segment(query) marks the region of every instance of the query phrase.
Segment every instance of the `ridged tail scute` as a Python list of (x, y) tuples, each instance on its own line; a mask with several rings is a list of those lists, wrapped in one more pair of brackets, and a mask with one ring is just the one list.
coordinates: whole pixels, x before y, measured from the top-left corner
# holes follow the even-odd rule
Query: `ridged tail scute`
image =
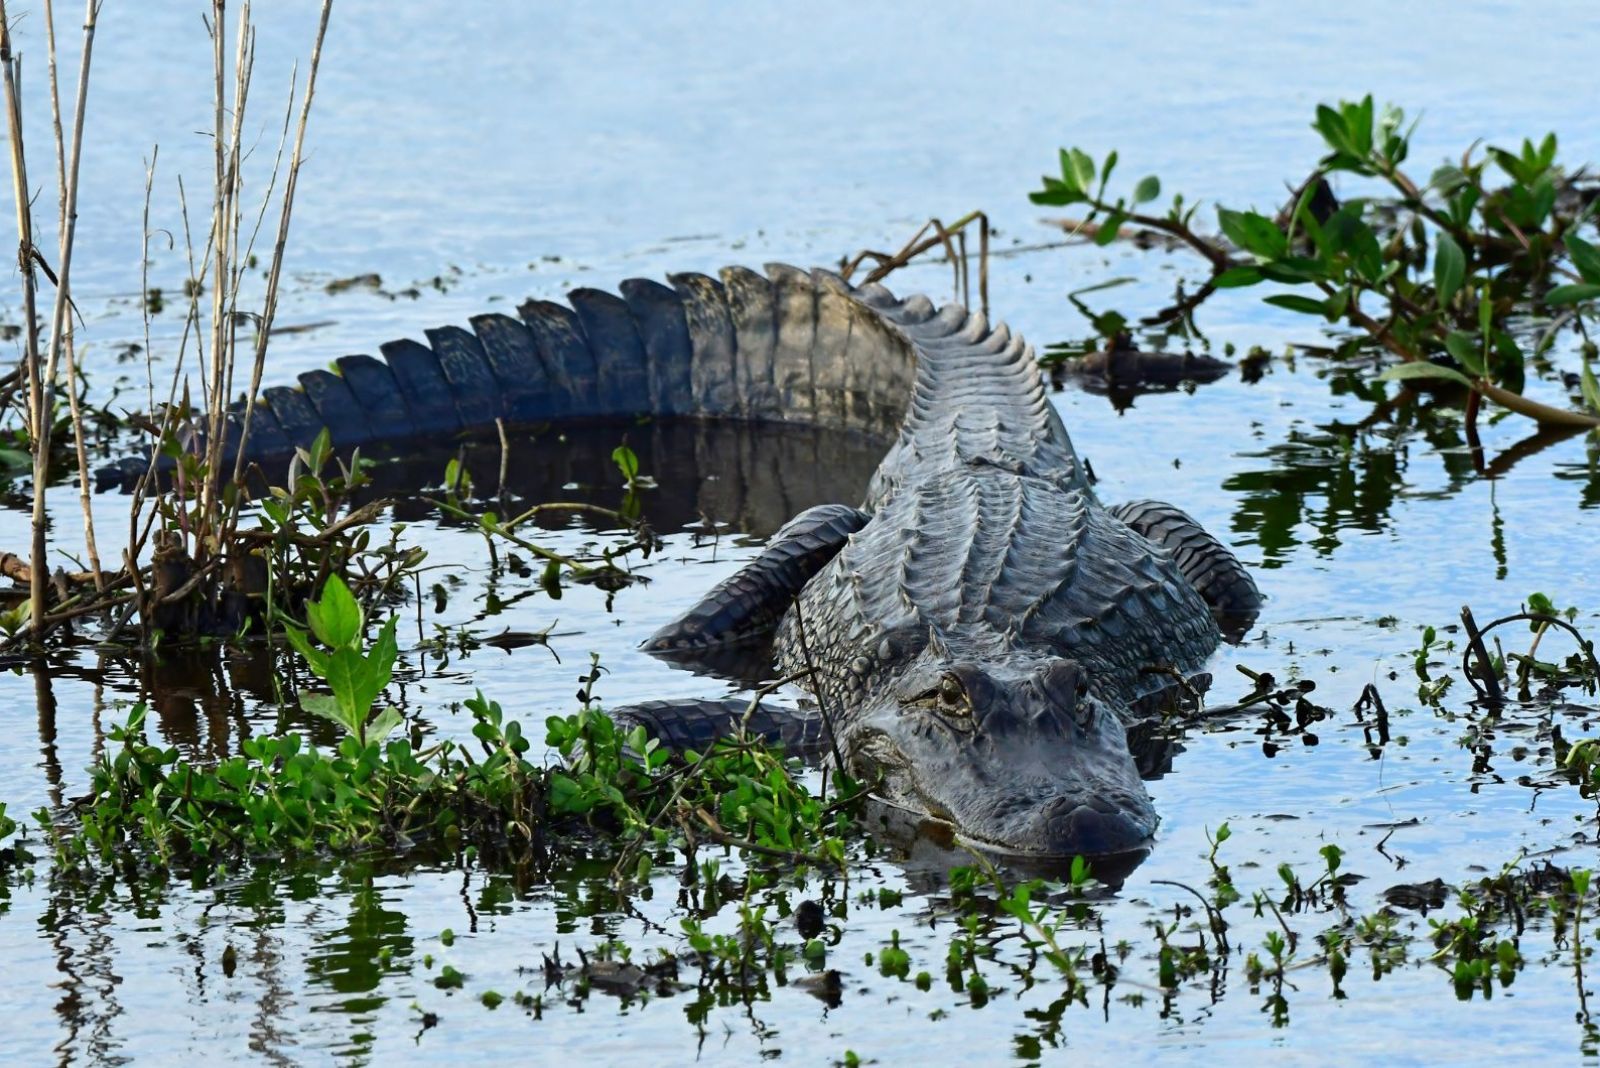
[(1111, 514), (1153, 543), (1168, 551), (1184, 577), (1209, 606), (1225, 637), (1235, 642), (1250, 629), (1262, 606), (1262, 597), (1250, 573), (1232, 552), (1184, 511), (1164, 502), (1140, 499), (1107, 509)]
[[(1046, 437), (1036, 402), (1043, 396), (1029, 350), (1006, 330), (953, 304), (937, 310), (924, 296), (898, 300), (880, 285), (854, 288), (833, 273), (769, 264), (765, 274), (730, 266), (717, 277), (679, 273), (662, 282), (636, 278), (620, 284), (620, 296), (593, 289), (574, 289), (567, 305), (536, 299), (517, 308), (517, 316), (480, 314), (465, 328), (450, 325), (426, 331), (425, 341), (397, 340), (380, 346), (381, 356), (343, 355), (330, 368), (303, 373), (297, 386), (268, 387), (254, 408), (246, 459), (259, 462), (285, 461), (326, 427), (336, 448), (492, 431), (497, 419), (513, 425), (575, 419), (670, 416), (788, 423), (860, 432), (890, 440), (905, 418), (915, 389), (924, 399), (911, 413), (934, 414), (935, 395), (986, 363), (1018, 377), (1021, 417), (1038, 425), (1017, 430), (1028, 438)], [(145, 461), (131, 461), (101, 469), (101, 485), (130, 485)], [(230, 466), (238, 448), (241, 413), (234, 413), (224, 456)], [(992, 387), (997, 379), (985, 371), (963, 386), (964, 391)]]

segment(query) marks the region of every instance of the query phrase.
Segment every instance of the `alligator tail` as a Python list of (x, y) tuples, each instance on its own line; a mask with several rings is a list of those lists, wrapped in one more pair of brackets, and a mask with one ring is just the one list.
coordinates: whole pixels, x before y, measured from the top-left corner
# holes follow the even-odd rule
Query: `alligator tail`
[[(860, 298), (870, 295), (878, 308), (911, 306), (876, 286), (858, 291), (834, 274), (771, 264), (765, 276), (743, 268), (726, 268), (718, 276), (674, 274), (667, 284), (641, 278), (622, 282), (619, 296), (586, 287), (570, 292), (567, 304), (531, 299), (514, 316), (487, 313), (470, 319), (470, 330), (449, 326), (426, 331), (426, 343), (405, 339), (381, 345), (382, 358), (354, 354), (336, 359), (334, 368), (304, 372), (296, 385), (265, 388), (244, 439), (247, 460), (267, 465), (311, 444), (324, 427), (337, 448), (490, 431), (497, 420), (525, 425), (557, 420), (675, 416), (792, 423), (892, 433), (903, 417), (915, 375), (916, 353), (905, 335)], [(125, 482), (144, 471), (145, 460), (132, 460), (100, 470), (102, 486)], [(243, 416), (237, 405), (229, 414), (225, 461), (230, 467), (239, 450)]]

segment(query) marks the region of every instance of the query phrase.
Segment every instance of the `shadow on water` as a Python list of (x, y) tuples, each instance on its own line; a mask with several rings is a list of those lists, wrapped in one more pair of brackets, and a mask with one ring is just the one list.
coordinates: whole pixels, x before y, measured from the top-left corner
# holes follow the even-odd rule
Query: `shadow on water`
[[(816, 504), (859, 501), (891, 438), (886, 432), (839, 431), (787, 424), (760, 424), (684, 419), (651, 420), (554, 424), (511, 432), (506, 451), (497, 440), (479, 437), (457, 443), (387, 452), (364, 450), (363, 455), (377, 461), (358, 499), (395, 498), (394, 519), (408, 522), (439, 517), (424, 488), (442, 488), (447, 464), (459, 459), (469, 474), (474, 493), (485, 500), (507, 496), (531, 503), (571, 500), (592, 504), (615, 504), (620, 479), (611, 452), (624, 443), (639, 457), (640, 469), (659, 489), (644, 500), (645, 517), (657, 533), (713, 529), (764, 539), (799, 512)], [(569, 518), (555, 511), (537, 519), (550, 529), (565, 526)]]

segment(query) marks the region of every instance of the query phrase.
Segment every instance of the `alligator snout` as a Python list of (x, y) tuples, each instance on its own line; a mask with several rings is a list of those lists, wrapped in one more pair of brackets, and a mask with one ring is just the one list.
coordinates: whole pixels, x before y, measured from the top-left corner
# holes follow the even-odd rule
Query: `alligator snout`
[(1130, 814), (1136, 807), (1130, 804), (1127, 810), (1120, 810), (1104, 799), (1083, 800), (1079, 798), (1061, 796), (1049, 800), (1039, 812), (1039, 822), (1044, 826), (1044, 841), (1061, 844), (1050, 852), (1093, 854), (1110, 854), (1128, 852), (1141, 846), (1151, 837), (1153, 822), (1153, 811), (1143, 820), (1137, 820)]

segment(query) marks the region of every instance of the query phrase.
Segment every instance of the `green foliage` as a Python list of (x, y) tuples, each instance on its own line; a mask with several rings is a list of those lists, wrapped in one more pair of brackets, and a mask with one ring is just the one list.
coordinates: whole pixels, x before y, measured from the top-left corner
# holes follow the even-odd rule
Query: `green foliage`
[(625, 482), (630, 488), (634, 486), (639, 477), (640, 467), (637, 455), (631, 448), (624, 443), (619, 445), (613, 450), (612, 459), (624, 478)]
[(372, 705), (390, 681), (397, 656), (396, 618), (391, 617), (381, 629), (370, 653), (364, 651), (365, 614), (341, 578), (332, 574), (324, 585), (322, 600), (306, 603), (311, 633), (327, 650), (317, 648), (305, 631), (291, 625), (285, 628), (291, 644), (306, 660), (312, 672), (328, 685), (333, 695), (303, 695), (301, 703), (305, 710), (339, 725), (360, 744), (384, 741), (403, 721), (399, 710), (388, 706), (373, 716)]
[[(1397, 107), (1377, 108), (1370, 97), (1317, 107), (1313, 124), (1326, 150), (1293, 202), (1278, 216), (1217, 206), (1220, 240), (1201, 236), (1190, 226), (1194, 210), (1177, 197), (1165, 217), (1132, 215), (1133, 207), (1157, 196), (1161, 183), (1152, 177), (1141, 181), (1131, 201), (1107, 198), (1108, 165), (1095, 183), (1094, 159), (1079, 148), (1061, 151), (1061, 175), (1045, 177), (1034, 203), (1087, 206), (1098, 240), (1128, 221), (1176, 238), (1208, 258), (1213, 274), (1200, 299), (1213, 290), (1271, 283), (1301, 291), (1266, 296), (1270, 305), (1353, 327), (1371, 344), (1382, 345), (1403, 361), (1378, 375), (1387, 382), (1432, 379), (1494, 394), (1495, 401), (1544, 421), (1572, 421), (1561, 410), (1521, 397), (1531, 354), (1512, 328), (1512, 320), (1567, 306), (1579, 331), (1600, 296), (1600, 251), (1577, 232), (1593, 221), (1591, 200), (1557, 159), (1557, 139), (1525, 140), (1517, 151), (1490, 146), (1475, 160), (1470, 150), (1460, 163), (1441, 166), (1422, 184), (1402, 170), (1414, 128)], [(1388, 186), (1388, 198), (1354, 198), (1338, 204), (1324, 179), (1341, 171)], [(1600, 416), (1600, 387), (1586, 363), (1581, 373), (1585, 405)]]
[(402, 720), (394, 708), (371, 714), (395, 664), (395, 620), (387, 621), (369, 647), (364, 646), (365, 614), (342, 582), (332, 577), (308, 610), (309, 631), (290, 628), (291, 640), (333, 694), (302, 700), (307, 709), (342, 726), (345, 735), (331, 752), (309, 746), (295, 733), (244, 739), (237, 754), (208, 767), (182, 761), (176, 748), (151, 745), (145, 738), (146, 707), (134, 706), (125, 725), (111, 727), (109, 748), (92, 770), (92, 786), (75, 826), (50, 823), (63, 863), (108, 863), (121, 854), (151, 855), (165, 867), (202, 871), (254, 856), (417, 846), (425, 842), (448, 851), (470, 848), (521, 857), (546, 853), (569, 837), (593, 849), (595, 831), (617, 836), (618, 872), (646, 879), (652, 867), (644, 850), (667, 845), (691, 826), (698, 838), (757, 850), (802, 866), (839, 866), (854, 805), (812, 797), (781, 752), (734, 738), (677, 760), (639, 727), (624, 731), (595, 708), (548, 719), (546, 742), (568, 760), (553, 768), (529, 761), (530, 741), (497, 703), (478, 695), (467, 702), (475, 746), (445, 741), (420, 751), (394, 731)]

